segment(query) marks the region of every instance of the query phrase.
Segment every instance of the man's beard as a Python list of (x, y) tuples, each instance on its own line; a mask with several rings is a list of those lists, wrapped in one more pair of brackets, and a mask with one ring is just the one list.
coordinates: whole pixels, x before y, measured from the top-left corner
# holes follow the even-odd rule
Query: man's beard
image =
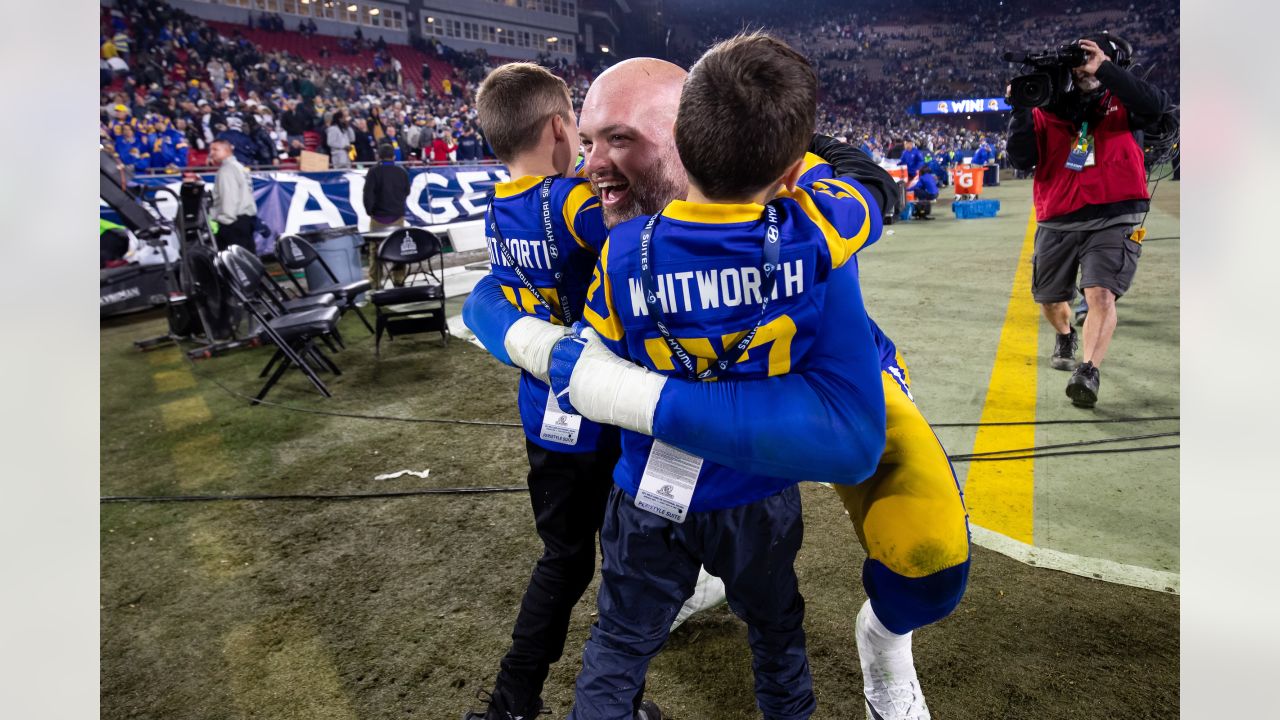
[[(683, 197), (687, 191), (687, 181), (677, 155), (671, 152), (670, 157), (665, 157), (654, 163), (648, 172), (633, 178), (628, 178), (629, 185), (627, 198), (624, 203), (603, 209), (603, 217), (606, 227), (611, 228), (623, 222), (643, 215), (650, 216), (660, 211), (673, 200)], [(672, 173), (673, 168), (678, 174)]]
[(1075, 83), (1082, 93), (1086, 95), (1093, 93), (1101, 87), (1100, 81), (1094, 76), (1087, 75), (1082, 77), (1076, 76)]

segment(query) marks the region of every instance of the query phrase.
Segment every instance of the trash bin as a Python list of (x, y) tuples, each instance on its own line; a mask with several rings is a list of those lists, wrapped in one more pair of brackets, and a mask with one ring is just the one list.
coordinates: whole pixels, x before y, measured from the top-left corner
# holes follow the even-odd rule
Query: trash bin
[[(337, 278), (336, 284), (317, 262), (306, 267), (307, 287), (313, 292), (337, 285), (344, 285), (363, 280), (363, 268), (359, 251), (365, 241), (355, 225), (329, 228), (323, 228), (300, 231), (296, 234), (313, 245), (318, 253)], [(366, 299), (363, 292), (357, 301), (363, 303)]]

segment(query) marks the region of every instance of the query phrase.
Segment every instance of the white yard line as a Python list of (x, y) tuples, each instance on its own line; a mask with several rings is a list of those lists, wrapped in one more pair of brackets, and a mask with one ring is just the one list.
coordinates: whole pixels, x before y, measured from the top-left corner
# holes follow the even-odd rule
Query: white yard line
[(1125, 564), (1105, 559), (1080, 556), (1027, 544), (975, 525), (970, 525), (973, 543), (1029, 565), (1064, 572), (1107, 582), (1173, 594), (1180, 594), (1180, 574)]

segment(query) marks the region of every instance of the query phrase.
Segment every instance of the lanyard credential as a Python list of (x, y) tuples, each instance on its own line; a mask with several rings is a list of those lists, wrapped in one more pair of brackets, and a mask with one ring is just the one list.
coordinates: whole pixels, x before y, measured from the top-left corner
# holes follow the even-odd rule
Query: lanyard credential
[(751, 344), (765, 316), (775, 286), (780, 252), (780, 238), (777, 209), (770, 204), (765, 206), (765, 217), (767, 225), (763, 247), (764, 260), (762, 269), (763, 279), (760, 290), (762, 299), (761, 313), (753, 327), (743, 335), (735, 345), (721, 351), (713, 363), (701, 373), (697, 372), (695, 360), (671, 333), (654, 289), (655, 284), (652, 257), (652, 240), (660, 213), (652, 215), (640, 234), (640, 280), (649, 315), (653, 318), (661, 335), (685, 371), (689, 378), (702, 380), (716, 377), (738, 361)]
[[(541, 213), (540, 217), (546, 237), (547, 254), (550, 267), (553, 271), (560, 302), (560, 316), (566, 328), (572, 326), (573, 322), (570, 300), (563, 287), (563, 272), (557, 266), (559, 251), (551, 218), (550, 197), (552, 182), (561, 176), (553, 175), (545, 178), (540, 189)], [(517, 277), (553, 318), (557, 315), (556, 311), (518, 265), (497, 225), (493, 197), (491, 195), (486, 213), (491, 231), (497, 243), (505, 263), (513, 270)]]

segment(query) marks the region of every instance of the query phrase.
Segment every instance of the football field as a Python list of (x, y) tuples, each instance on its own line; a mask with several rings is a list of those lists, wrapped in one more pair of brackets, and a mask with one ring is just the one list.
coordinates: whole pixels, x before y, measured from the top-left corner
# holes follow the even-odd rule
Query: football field
[[(516, 374), (461, 337), (444, 346), (436, 334), (397, 339), (375, 361), (372, 338), (353, 316), (342, 320), (347, 349), (334, 357), (345, 374), (327, 381), (335, 397), (325, 401), (296, 372), (286, 376), (268, 399), (287, 407), (253, 406), (233, 393), (256, 393), (268, 350), (252, 350), (190, 364), (173, 347), (140, 354), (131, 342), (164, 331), (164, 318), (156, 313), (105, 322), (101, 334), (101, 495), (134, 499), (100, 505), (102, 718), (455, 719), (491, 686), (529, 573), (540, 550), (522, 483), (526, 464), (515, 404)], [(1009, 181), (986, 192), (1003, 203), (998, 218), (960, 221), (940, 202), (934, 222), (897, 223), (859, 261), (867, 308), (906, 356), (916, 400), (952, 456), (969, 505), (975, 544), (969, 591), (954, 615), (915, 634), (916, 665), (934, 718), (1168, 718), (1178, 716), (1179, 579), (1178, 396), (1179, 366), (1179, 184), (1165, 181), (1157, 190), (1135, 284), (1118, 305), (1120, 318), (1094, 410), (1074, 409), (1062, 391), (1070, 374), (1048, 367), (1054, 336), (1029, 296), (1031, 181)], [(865, 597), (858, 578), (864, 554), (835, 494), (819, 484), (804, 484), (806, 540), (796, 566), (807, 605), (806, 631), (821, 720), (862, 718), (861, 683), (853, 640), (853, 617)], [(745, 626), (723, 607), (696, 616), (677, 631), (650, 668), (648, 695), (676, 720), (757, 718)], [(595, 602), (595, 583), (575, 609), (564, 659), (554, 667), (543, 696), (554, 717), (565, 717)]]

